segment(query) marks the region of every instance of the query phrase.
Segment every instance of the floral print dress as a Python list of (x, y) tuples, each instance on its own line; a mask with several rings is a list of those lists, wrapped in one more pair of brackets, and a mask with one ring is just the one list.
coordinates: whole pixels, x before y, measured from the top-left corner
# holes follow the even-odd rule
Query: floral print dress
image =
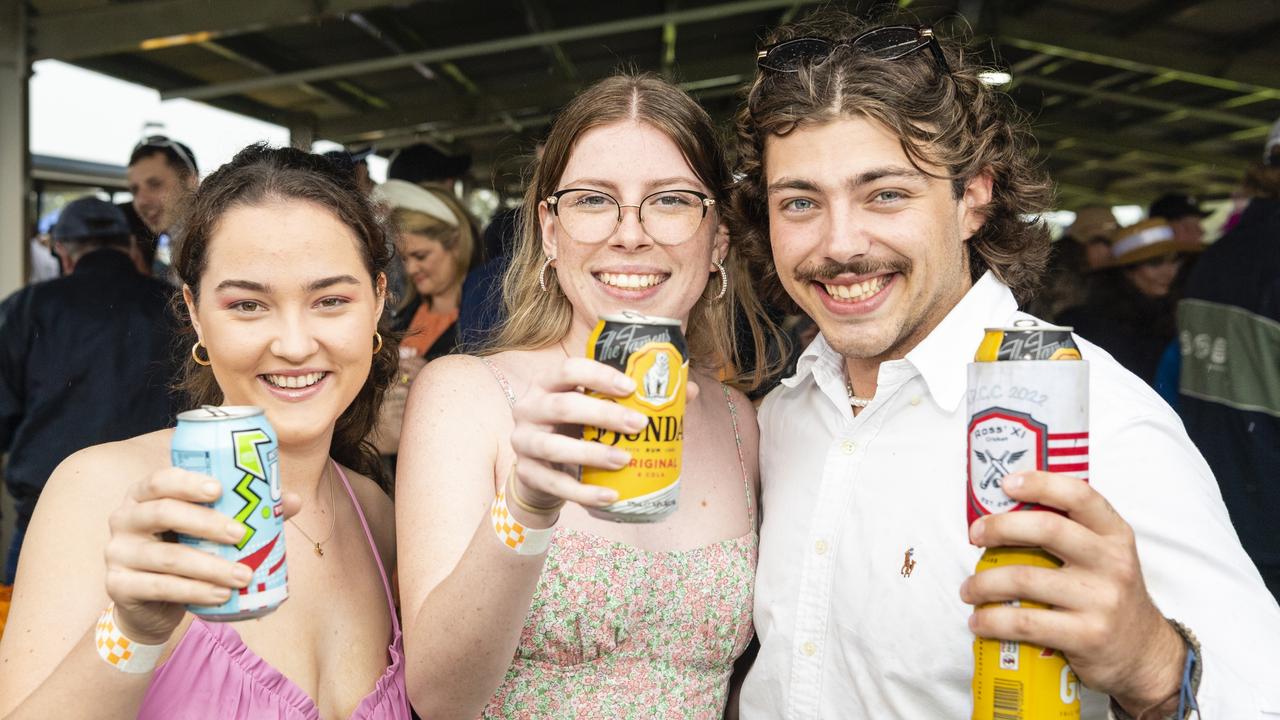
[[(722, 717), (732, 665), (752, 639), (752, 596), (758, 543), (750, 481), (742, 461), (735, 406), (727, 388), (722, 388), (731, 413), (752, 530), (745, 535), (689, 550), (660, 552), (648, 551), (570, 528), (557, 528), (526, 619), (513, 662), (481, 717), (523, 720), (600, 718), (609, 720), (634, 718), (709, 719)], [(485, 359), (511, 403), (515, 401), (505, 377)]]

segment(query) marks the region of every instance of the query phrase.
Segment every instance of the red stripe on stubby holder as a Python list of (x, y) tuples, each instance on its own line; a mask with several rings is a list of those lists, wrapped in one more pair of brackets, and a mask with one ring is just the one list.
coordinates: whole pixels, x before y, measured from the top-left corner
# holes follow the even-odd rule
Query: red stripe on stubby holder
[(1087, 456), (1089, 449), (1087, 445), (1082, 445), (1071, 447), (1051, 447), (1047, 450), (1050, 457), (1063, 456), (1078, 456), (1082, 455)]
[(1067, 433), (1051, 433), (1049, 436), (1050, 440), (1088, 440), (1089, 434), (1087, 430), (1083, 432)]
[(1081, 463), (1051, 463), (1047, 465), (1048, 472), (1063, 473), (1070, 473), (1087, 471), (1089, 467), (1088, 461)]

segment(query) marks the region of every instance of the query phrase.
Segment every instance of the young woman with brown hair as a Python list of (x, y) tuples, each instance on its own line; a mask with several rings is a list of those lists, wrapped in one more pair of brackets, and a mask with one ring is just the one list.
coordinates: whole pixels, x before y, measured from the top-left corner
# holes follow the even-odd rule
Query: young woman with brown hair
[[(240, 538), (244, 527), (206, 506), (222, 491), (213, 479), (170, 466), (171, 429), (84, 450), (65, 460), (52, 476), (29, 529), (9, 626), (0, 649), (0, 715), (23, 718), (371, 718), (407, 718), (399, 633), (386, 572), (394, 562), (394, 520), (377, 454), (365, 439), (395, 367), (395, 344), (379, 326), (385, 294), (386, 237), (371, 205), (322, 158), (294, 150), (250, 146), (205, 181), (192, 200), (174, 265), (181, 279), (191, 357), (183, 381), (192, 405), (257, 405), (264, 409), (279, 438), (279, 465), (285, 505), (289, 600), (268, 616), (235, 623), (209, 623), (185, 612), (184, 604), (219, 604), (248, 582), (246, 567), (165, 539), (175, 531), (227, 544)], [(99, 658), (104, 627), (111, 627), (153, 657), (138, 668)]]

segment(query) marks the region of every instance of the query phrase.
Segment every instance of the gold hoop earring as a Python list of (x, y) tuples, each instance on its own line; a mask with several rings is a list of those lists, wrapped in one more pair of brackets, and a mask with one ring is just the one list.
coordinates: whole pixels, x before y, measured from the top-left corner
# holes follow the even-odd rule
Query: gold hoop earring
[(713, 300), (718, 301), (723, 299), (727, 292), (728, 286), (727, 273), (722, 260), (714, 260), (713, 262), (717, 269), (718, 275), (719, 273), (721, 287), (719, 293), (715, 296)]
[(383, 347), (383, 339), (379, 332), (375, 331), (374, 340), (377, 342), (373, 350), (373, 355), (377, 355)]
[(198, 340), (192, 347), (191, 352), (191, 356), (196, 363), (201, 366), (211, 366), (211, 359), (208, 358), (207, 347), (206, 350), (206, 359), (201, 359), (198, 354), (198, 350), (202, 345), (201, 341)]
[(548, 256), (541, 267), (538, 278), (538, 284), (543, 293), (548, 292), (548, 287), (546, 279), (546, 272), (549, 267), (551, 267), (555, 259), (553, 256)]

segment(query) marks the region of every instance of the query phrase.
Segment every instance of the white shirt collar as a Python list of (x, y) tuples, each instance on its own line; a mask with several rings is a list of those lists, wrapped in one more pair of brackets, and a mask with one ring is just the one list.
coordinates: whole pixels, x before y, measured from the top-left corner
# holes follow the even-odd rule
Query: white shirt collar
[[(949, 412), (954, 410), (964, 395), (967, 381), (967, 368), (982, 339), (986, 327), (1007, 325), (1018, 304), (1009, 288), (988, 270), (970, 289), (926, 338), (907, 354), (905, 359), (923, 378), (931, 395), (938, 406)], [(796, 374), (781, 381), (784, 386), (794, 388), (807, 377), (818, 378), (819, 373), (834, 373), (844, 376), (843, 359), (828, 343), (820, 333), (798, 358)], [(881, 368), (881, 384), (885, 379), (885, 371), (892, 363), (884, 363)]]

